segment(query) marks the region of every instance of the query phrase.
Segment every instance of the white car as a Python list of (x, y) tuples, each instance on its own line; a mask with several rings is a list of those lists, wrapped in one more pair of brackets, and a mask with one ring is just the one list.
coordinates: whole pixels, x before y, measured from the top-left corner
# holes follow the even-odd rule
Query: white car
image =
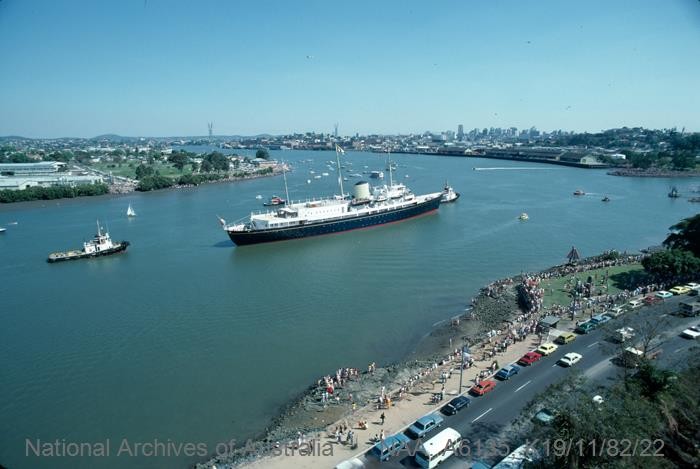
[(691, 289), (692, 290), (696, 290), (700, 289), (700, 284), (692, 282), (688, 283), (685, 286)]
[(581, 360), (582, 356), (581, 354), (571, 352), (564, 355), (558, 362), (561, 366), (569, 367), (572, 366)]
[(697, 328), (690, 328), (682, 331), (681, 336), (685, 338), (692, 339), (697, 339), (700, 335), (700, 331), (696, 330), (699, 328), (695, 327)]
[(656, 292), (655, 296), (664, 299), (673, 297), (673, 294), (667, 291), (662, 290), (657, 292)]

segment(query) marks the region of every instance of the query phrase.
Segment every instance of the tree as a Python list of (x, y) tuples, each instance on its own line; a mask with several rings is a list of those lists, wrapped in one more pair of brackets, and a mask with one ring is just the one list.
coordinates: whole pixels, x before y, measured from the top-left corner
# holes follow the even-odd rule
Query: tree
[(137, 166), (135, 170), (135, 174), (137, 179), (141, 179), (145, 177), (150, 176), (154, 174), (154, 170), (152, 166), (148, 166), (143, 164), (139, 164), (139, 166)]
[(212, 171), (213, 171), (213, 167), (209, 160), (205, 159), (201, 162), (200, 168), (201, 172), (208, 173)]
[(267, 149), (258, 149), (256, 153), (256, 158), (266, 159), (266, 160), (270, 158), (270, 157), (269, 153)]
[(668, 247), (675, 249), (683, 249), (688, 250), (693, 253), (696, 257), (700, 257), (700, 214), (696, 214), (695, 216), (684, 219), (675, 225), (671, 226), (670, 229), (672, 232), (666, 239), (663, 244)]
[(183, 170), (185, 165), (188, 164), (189, 160), (188, 156), (181, 152), (174, 152), (169, 156), (168, 161), (173, 164), (174, 167), (181, 171)]
[(651, 274), (661, 279), (677, 277), (684, 277), (694, 273), (700, 272), (700, 259), (694, 256), (692, 252), (681, 249), (670, 249), (655, 253), (643, 259), (642, 264), (645, 270)]
[(210, 170), (223, 171), (229, 171), (229, 161), (226, 156), (219, 152), (212, 152), (204, 157), (203, 163), (208, 162), (212, 169)]

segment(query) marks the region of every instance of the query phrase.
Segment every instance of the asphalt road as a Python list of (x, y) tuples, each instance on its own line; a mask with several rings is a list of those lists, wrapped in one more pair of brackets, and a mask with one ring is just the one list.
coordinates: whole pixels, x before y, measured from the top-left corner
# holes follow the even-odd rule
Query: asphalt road
[[(446, 417), (442, 427), (430, 433), (426, 439), (446, 427), (452, 427), (470, 441), (471, 455), (454, 456), (441, 464), (442, 468), (460, 468), (469, 467), (471, 461), (483, 458), (492, 459), (495, 451), (504, 456), (516, 448), (508, 448), (498, 437), (502, 430), (517, 417), (531, 400), (551, 386), (563, 380), (572, 373), (583, 373), (588, 380), (604, 386), (625, 370), (611, 361), (625, 347), (639, 343), (641, 334), (656, 327), (657, 337), (650, 344), (650, 349), (660, 352), (656, 363), (665, 368), (674, 368), (687, 361), (690, 348), (697, 342), (680, 337), (680, 331), (700, 322), (699, 318), (688, 318), (675, 315), (680, 301), (689, 298), (684, 294), (666, 300), (662, 303), (628, 312), (586, 335), (578, 335), (574, 342), (559, 347), (555, 352), (529, 367), (521, 367), (520, 372), (507, 381), (498, 381), (494, 390), (482, 397), (469, 396), (471, 405), (454, 416)], [(403, 455), (381, 464), (371, 456), (360, 458), (365, 467), (399, 468), (415, 466), (415, 461)], [(610, 340), (611, 332), (623, 326), (629, 326), (637, 330), (637, 336), (627, 341), (623, 347)], [(578, 353), (584, 357), (570, 369), (556, 365), (557, 360), (570, 351)]]

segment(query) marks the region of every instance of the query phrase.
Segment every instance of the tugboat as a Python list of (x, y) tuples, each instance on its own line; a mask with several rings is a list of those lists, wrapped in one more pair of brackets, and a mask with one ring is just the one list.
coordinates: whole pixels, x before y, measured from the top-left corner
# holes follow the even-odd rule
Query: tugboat
[(575, 196), (583, 196), (587, 194), (582, 190), (578, 189), (580, 190), (576, 190), (573, 194)]
[(668, 194), (669, 199), (670, 198), (679, 198), (680, 196), (680, 195), (676, 187), (674, 185), (674, 188), (673, 186)]
[(270, 200), (262, 205), (267, 206), (272, 206), (283, 205), (287, 202), (283, 199), (277, 196), (274, 196), (269, 199)]
[(97, 233), (91, 241), (83, 243), (83, 250), (74, 250), (63, 252), (55, 252), (50, 254), (47, 259), (47, 262), (52, 263), (62, 261), (105, 256), (122, 252), (126, 250), (130, 243), (127, 241), (113, 242), (108, 232), (103, 233), (98, 220), (97, 225)]
[(441, 203), (447, 203), (454, 202), (460, 197), (460, 193), (455, 192), (451, 186), (446, 182), (445, 187), (444, 185)]

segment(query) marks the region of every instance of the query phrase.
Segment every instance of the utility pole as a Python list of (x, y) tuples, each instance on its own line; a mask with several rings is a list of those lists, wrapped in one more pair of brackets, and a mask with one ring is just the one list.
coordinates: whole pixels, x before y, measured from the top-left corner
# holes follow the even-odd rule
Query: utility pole
[(466, 340), (464, 345), (461, 348), (461, 356), (460, 377), (460, 381), (458, 395), (462, 395), (463, 381), (463, 376), (464, 364), (465, 354), (469, 354), (469, 348), (466, 344)]

